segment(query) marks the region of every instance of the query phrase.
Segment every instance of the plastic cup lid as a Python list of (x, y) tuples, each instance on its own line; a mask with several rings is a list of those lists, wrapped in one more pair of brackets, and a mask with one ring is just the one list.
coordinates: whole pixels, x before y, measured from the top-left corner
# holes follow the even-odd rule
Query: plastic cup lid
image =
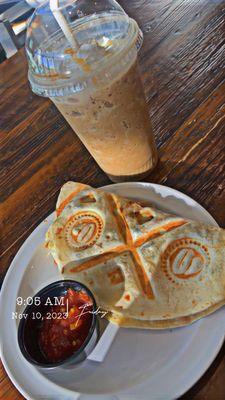
[(143, 36), (136, 22), (128, 16), (115, 0), (81, 0), (65, 1), (51, 0), (44, 3), (37, 8), (30, 19), (27, 30), (26, 47), (29, 68), (28, 76), (33, 92), (46, 97), (63, 96), (83, 90), (88, 86), (94, 83), (103, 70), (108, 72), (119, 67), (120, 62), (126, 63), (129, 53), (141, 47)]

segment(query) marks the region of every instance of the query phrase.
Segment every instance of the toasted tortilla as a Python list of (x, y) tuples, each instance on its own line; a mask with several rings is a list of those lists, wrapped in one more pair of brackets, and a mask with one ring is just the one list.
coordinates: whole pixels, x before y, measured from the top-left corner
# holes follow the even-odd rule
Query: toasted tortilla
[(57, 203), (57, 218), (49, 229), (46, 237), (47, 245), (60, 270), (65, 276), (84, 283), (93, 293), (99, 306), (108, 312), (107, 318), (120, 326), (161, 329), (186, 325), (212, 312), (222, 306), (225, 302), (225, 233), (223, 229), (213, 227), (162, 212), (153, 207), (144, 207), (139, 203), (74, 182), (69, 182), (62, 187)]

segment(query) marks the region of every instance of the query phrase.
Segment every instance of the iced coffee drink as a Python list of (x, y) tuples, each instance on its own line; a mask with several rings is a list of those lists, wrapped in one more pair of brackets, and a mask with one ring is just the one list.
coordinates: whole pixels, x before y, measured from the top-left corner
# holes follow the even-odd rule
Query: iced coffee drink
[(155, 146), (149, 117), (145, 99), (139, 74), (137, 62), (135, 61), (128, 69), (111, 84), (102, 87), (97, 90), (82, 96), (78, 95), (70, 96), (62, 99), (58, 98), (52, 99), (59, 110), (82, 141), (100, 166), (111, 178), (114, 182), (127, 179), (140, 178), (146, 175), (155, 167), (157, 160), (157, 154)]
[[(113, 7), (112, 12), (103, 12), (95, 13), (71, 24), (70, 29), (76, 39), (76, 44), (73, 49), (59, 30), (48, 39), (44, 39), (36, 52), (27, 45), (27, 51), (29, 58), (29, 78), (34, 92), (50, 97), (58, 109), (84, 144), (99, 165), (113, 181), (120, 181), (144, 178), (154, 168), (157, 162), (157, 153), (143, 89), (139, 73), (137, 58), (137, 44), (139, 29), (135, 21), (128, 17), (116, 2), (106, 0), (106, 7)], [(34, 35), (31, 35), (31, 47), (34, 42)]]

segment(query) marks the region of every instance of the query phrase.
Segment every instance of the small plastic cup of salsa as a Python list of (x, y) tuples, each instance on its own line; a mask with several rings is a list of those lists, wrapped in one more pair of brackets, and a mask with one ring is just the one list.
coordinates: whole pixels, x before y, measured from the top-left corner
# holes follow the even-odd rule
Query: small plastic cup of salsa
[(25, 309), (18, 330), (18, 341), (20, 349), (24, 357), (31, 363), (39, 367), (44, 368), (69, 367), (86, 359), (93, 349), (98, 339), (98, 331), (97, 308), (95, 300), (89, 289), (84, 285), (78, 282), (70, 280), (62, 280), (53, 283), (45, 287), (34, 296)]

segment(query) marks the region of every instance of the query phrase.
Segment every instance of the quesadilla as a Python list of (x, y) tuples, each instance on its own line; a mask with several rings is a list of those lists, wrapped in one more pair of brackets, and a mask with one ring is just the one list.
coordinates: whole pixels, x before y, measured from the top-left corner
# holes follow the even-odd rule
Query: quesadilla
[(222, 229), (205, 225), (160, 211), (152, 206), (145, 206), (137, 202), (78, 183), (68, 182), (61, 189), (56, 208), (57, 217), (46, 234), (46, 244), (60, 270), (65, 276), (84, 283), (93, 293), (99, 306), (107, 312), (106, 317), (121, 326), (159, 329), (186, 325), (214, 311), (225, 303), (225, 233)]

